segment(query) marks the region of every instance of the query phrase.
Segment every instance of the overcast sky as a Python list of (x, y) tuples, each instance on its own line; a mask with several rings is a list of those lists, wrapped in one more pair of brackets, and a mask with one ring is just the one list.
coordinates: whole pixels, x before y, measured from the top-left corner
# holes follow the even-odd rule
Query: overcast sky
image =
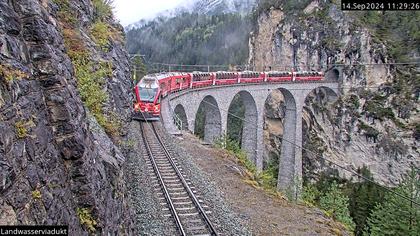
[(192, 0), (114, 0), (113, 2), (115, 13), (116, 18), (120, 20), (120, 22), (123, 26), (127, 26), (129, 24), (137, 22), (141, 19), (145, 19), (150, 18), (154, 16), (158, 13), (170, 9), (172, 9), (183, 3), (187, 2)]

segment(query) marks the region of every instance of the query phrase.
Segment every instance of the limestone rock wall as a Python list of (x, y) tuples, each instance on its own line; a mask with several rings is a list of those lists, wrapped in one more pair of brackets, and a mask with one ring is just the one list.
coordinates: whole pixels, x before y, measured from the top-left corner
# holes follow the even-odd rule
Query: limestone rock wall
[[(104, 235), (126, 235), (134, 233), (134, 229), (128, 204), (124, 171), (125, 152), (124, 145), (115, 145), (124, 143), (124, 129), (122, 125), (120, 134), (112, 136), (108, 135), (86, 108), (81, 98), (75, 73), (75, 66), (70, 59), (63, 35), (63, 23), (59, 15), (61, 4), (66, 3), (80, 30), (82, 43), (86, 44), (93, 60), (108, 60), (113, 74), (107, 76), (102, 86), (108, 97), (103, 110), (115, 113), (120, 123), (126, 122), (129, 117), (129, 108), (132, 102), (130, 90), (131, 86), (129, 64), (123, 43), (111, 38), (107, 52), (100, 51), (87, 34), (94, 18), (95, 10), (90, 0), (74, 0), (70, 1), (50, 0), (5, 0), (0, 3), (0, 224), (60, 224), (69, 225), (70, 235), (87, 235), (89, 231)], [(119, 27), (110, 17), (109, 24)]]
[[(401, 77), (414, 78), (417, 72), (387, 65), (363, 66), (332, 66), (332, 64), (362, 64), (366, 63), (381, 64), (391, 62), (386, 43), (372, 34), (372, 30), (361, 26), (350, 16), (340, 10), (339, 6), (328, 1), (312, 1), (302, 12), (294, 13), (272, 8), (258, 16), (257, 26), (250, 39), (250, 64), (255, 66), (256, 70), (289, 70), (293, 68), (300, 70), (315, 70), (326, 71), (328, 79), (339, 75), (339, 81), (342, 86), (342, 97), (338, 100), (332, 100), (325, 95), (327, 91), (322, 90), (315, 92), (307, 98), (304, 119), (304, 138), (305, 147), (315, 152), (304, 152), (304, 174), (311, 179), (316, 179), (321, 172), (335, 169), (317, 156), (321, 155), (351, 169), (356, 169), (367, 165), (377, 181), (391, 185), (397, 184), (401, 177), (411, 165), (419, 167), (418, 133), (419, 111), (418, 94), (413, 84), (401, 90)], [(266, 107), (266, 145), (268, 149), (266, 163), (280, 152), (282, 131), (279, 122), (281, 122), (281, 95), (277, 102), (271, 98)], [(339, 171), (340, 175), (350, 178), (347, 172)], [(272, 131), (273, 126), (279, 127)]]

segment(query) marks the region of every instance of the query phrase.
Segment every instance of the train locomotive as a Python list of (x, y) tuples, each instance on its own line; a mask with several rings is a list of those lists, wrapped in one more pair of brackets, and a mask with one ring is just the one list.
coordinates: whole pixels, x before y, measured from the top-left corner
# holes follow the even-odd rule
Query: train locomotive
[(282, 71), (256, 72), (252, 71), (232, 72), (218, 71), (220, 72), (196, 72), (188, 73), (176, 72), (155, 74), (147, 75), (138, 82), (134, 88), (136, 99), (134, 107), (133, 119), (145, 121), (152, 121), (160, 119), (160, 100), (168, 94), (188, 89), (192, 89), (202, 87), (223, 86), (246, 83), (266, 83), (297, 82), (310, 82), (323, 80), (323, 72), (305, 71), (294, 72)]

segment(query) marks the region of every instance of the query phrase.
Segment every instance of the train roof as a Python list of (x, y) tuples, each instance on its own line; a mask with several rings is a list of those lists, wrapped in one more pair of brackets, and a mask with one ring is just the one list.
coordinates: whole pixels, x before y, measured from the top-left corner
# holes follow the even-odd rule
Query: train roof
[(289, 71), (269, 71), (266, 73), (273, 74), (291, 74), (291, 72)]
[(254, 71), (243, 71), (241, 72), (239, 73), (260, 73), (262, 72)]

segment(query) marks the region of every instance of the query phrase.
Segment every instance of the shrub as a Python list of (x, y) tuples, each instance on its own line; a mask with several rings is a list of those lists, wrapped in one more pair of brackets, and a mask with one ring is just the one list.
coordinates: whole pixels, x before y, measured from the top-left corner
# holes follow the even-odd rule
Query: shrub
[(83, 44), (83, 40), (81, 36), (79, 31), (75, 29), (70, 29), (64, 28), (63, 31), (64, 43), (67, 50), (67, 53), (73, 63), (75, 62), (79, 64), (84, 64), (88, 63), (89, 59), (89, 54), (87, 50), (85, 45)]
[(354, 231), (355, 225), (350, 215), (348, 206), (349, 204), (349, 198), (343, 194), (339, 188), (337, 183), (333, 182), (328, 189), (324, 195), (320, 197), (320, 207), (324, 210), (335, 219), (343, 223), (348, 228)]
[(58, 5), (59, 9), (58, 13), (57, 14), (58, 17), (61, 21), (63, 23), (68, 27), (74, 27), (77, 23), (77, 19), (72, 9), (68, 0), (53, 0), (54, 3)]
[(246, 153), (240, 147), (239, 143), (229, 138), (225, 135), (224, 135), (219, 138), (215, 140), (215, 146), (219, 148), (225, 149), (229, 151), (238, 158), (239, 162), (249, 171), (254, 174), (256, 173), (256, 168), (254, 164), (249, 160)]
[(267, 190), (275, 191), (276, 185), (277, 180), (275, 175), (278, 174), (273, 172), (271, 168), (268, 169), (261, 172), (258, 172), (253, 162), (249, 160), (245, 151), (240, 148), (239, 142), (229, 138), (225, 135), (215, 140), (215, 146), (219, 148), (226, 149), (237, 158), (240, 164), (245, 167), (249, 176), (248, 176), (251, 181), (252, 185), (260, 186)]
[[(84, 40), (76, 26), (77, 20), (74, 16), (69, 0), (53, 0), (59, 7), (60, 9), (58, 14), (63, 27), (62, 32), (67, 53), (73, 64), (77, 85), (81, 98), (85, 105), (92, 113), (95, 118), (108, 134), (115, 135), (119, 133), (120, 124), (116, 116), (112, 114), (106, 115), (103, 108), (104, 104), (108, 101), (108, 97), (103, 88), (106, 78), (112, 77), (112, 65), (110, 61), (93, 62), (90, 54), (84, 43)], [(109, 38), (117, 38), (117, 34), (116, 30), (106, 23), (102, 21), (112, 16), (111, 1), (107, 0), (93, 0), (93, 4), (95, 8), (95, 12), (97, 19), (91, 29), (92, 38), (103, 51), (107, 50), (108, 42)]]
[(370, 100), (366, 102), (365, 107), (367, 114), (375, 119), (379, 119), (379, 120), (383, 121), (385, 118), (394, 120), (395, 118), (395, 116), (391, 108), (387, 107), (383, 107), (382, 103), (376, 100)]
[(105, 20), (111, 17), (112, 17), (112, 5), (113, 1), (111, 0), (93, 0), (93, 4), (95, 11), (95, 18), (99, 20)]
[(111, 35), (110, 28), (109, 24), (105, 23), (101, 21), (96, 21), (92, 26), (90, 31), (94, 41), (104, 52), (108, 51), (109, 39)]
[(354, 94), (351, 94), (347, 99), (346, 103), (347, 102), (349, 106), (349, 108), (356, 110), (360, 107), (360, 104), (358, 96)]
[(80, 223), (86, 227), (91, 233), (95, 232), (95, 227), (97, 224), (97, 223), (94, 219), (91, 214), (91, 210), (87, 208), (77, 208), (77, 211), (76, 211), (79, 218)]
[(368, 140), (372, 138), (375, 143), (377, 139), (380, 133), (380, 132), (373, 127), (370, 126), (366, 124), (362, 121), (359, 120), (359, 122), (360, 122), (358, 126), (360, 131), (364, 131), (364, 134)]
[(40, 191), (39, 190), (35, 190), (31, 192), (32, 198), (36, 200), (39, 199), (41, 199), (42, 196)]
[(22, 139), (26, 137), (27, 135), (27, 131), (28, 133), (26, 126), (26, 125), (23, 121), (19, 121), (15, 123), (15, 130), (18, 138)]
[(312, 184), (309, 184), (305, 186), (304, 185), (302, 195), (301, 197), (303, 201), (307, 204), (311, 206), (316, 206), (319, 199), (321, 193), (320, 192), (316, 187), (316, 186)]
[(98, 63), (91, 62), (91, 57), (84, 44), (78, 31), (73, 29), (64, 29), (63, 32), (65, 43), (69, 56), (73, 64), (77, 81), (77, 87), (83, 102), (93, 115), (99, 124), (104, 128), (106, 132), (112, 136), (119, 134), (120, 126), (117, 117), (112, 115), (106, 116), (103, 108), (104, 104), (108, 101), (108, 97), (103, 88), (106, 78), (112, 77), (112, 63), (109, 61), (102, 61)]
[(0, 64), (0, 76), (4, 78), (6, 82), (10, 83), (11, 82), (16, 79), (22, 79), (28, 76), (26, 73), (18, 69), (14, 69), (12, 66)]

